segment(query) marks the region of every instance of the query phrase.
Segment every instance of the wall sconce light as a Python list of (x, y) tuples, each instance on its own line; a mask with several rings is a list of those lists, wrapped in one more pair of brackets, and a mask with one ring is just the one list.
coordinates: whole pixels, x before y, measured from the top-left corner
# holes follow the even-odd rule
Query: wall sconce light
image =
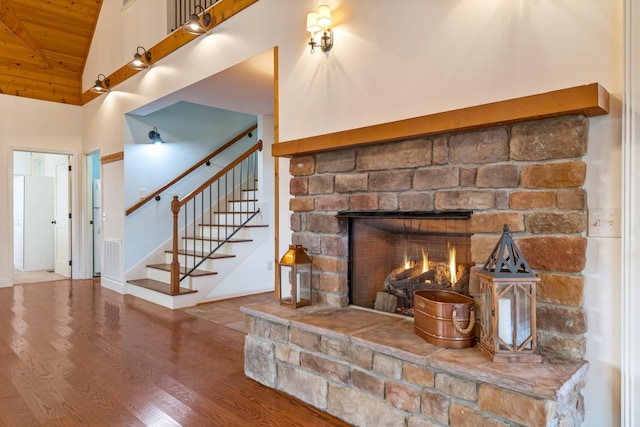
[[(190, 16), (189, 20), (182, 25), (182, 29), (188, 33), (198, 35), (206, 33), (207, 29), (211, 22), (211, 15), (205, 11), (205, 9), (199, 4), (197, 4), (194, 9), (194, 13)], [(202, 18), (202, 24), (197, 12), (199, 7), (203, 13)]]
[[(94, 86), (90, 88), (90, 91), (95, 93), (99, 93), (100, 94), (109, 92), (110, 82), (110, 80), (103, 74), (99, 74)], [(102, 76), (102, 80), (99, 78)]]
[(150, 139), (152, 144), (158, 144), (163, 143), (166, 141), (162, 140), (161, 136), (156, 127), (154, 127), (149, 133), (148, 135)]
[[(126, 64), (131, 68), (138, 70), (143, 70), (149, 68), (151, 63), (151, 52), (146, 50), (144, 47), (138, 45), (136, 53), (133, 56), (133, 60)], [(141, 48), (143, 51), (144, 59), (140, 52)]]
[[(322, 52), (326, 52), (330, 51), (333, 45), (333, 33), (330, 27), (332, 23), (331, 10), (328, 5), (320, 5), (317, 12), (311, 12), (307, 14), (307, 31), (311, 33), (311, 37), (308, 44), (311, 46), (311, 53), (314, 53), (316, 46), (320, 46)], [(320, 43), (316, 42), (315, 37), (316, 33), (320, 32), (321, 30), (322, 34), (320, 37)]]

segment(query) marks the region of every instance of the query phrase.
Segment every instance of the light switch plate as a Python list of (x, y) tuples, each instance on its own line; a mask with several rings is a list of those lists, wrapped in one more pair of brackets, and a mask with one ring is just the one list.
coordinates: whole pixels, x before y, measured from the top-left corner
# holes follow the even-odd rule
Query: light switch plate
[(588, 236), (593, 237), (621, 237), (621, 224), (620, 209), (612, 208), (601, 208), (599, 209), (590, 209), (588, 212)]

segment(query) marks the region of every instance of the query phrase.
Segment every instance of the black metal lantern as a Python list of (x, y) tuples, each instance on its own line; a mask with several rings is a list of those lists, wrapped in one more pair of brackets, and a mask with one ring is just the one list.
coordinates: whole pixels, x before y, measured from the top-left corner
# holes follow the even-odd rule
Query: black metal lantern
[(280, 304), (296, 308), (312, 304), (312, 300), (311, 293), (312, 263), (310, 258), (305, 251), (307, 249), (300, 245), (289, 245), (289, 249), (282, 257), (279, 263), (279, 298)]
[(479, 347), (493, 362), (541, 362), (541, 356), (535, 353), (536, 347), (536, 285), (539, 280), (529, 266), (512, 239), (508, 226), (505, 224), (503, 234), (480, 273), (481, 302), (482, 306), (480, 320), (480, 338)]

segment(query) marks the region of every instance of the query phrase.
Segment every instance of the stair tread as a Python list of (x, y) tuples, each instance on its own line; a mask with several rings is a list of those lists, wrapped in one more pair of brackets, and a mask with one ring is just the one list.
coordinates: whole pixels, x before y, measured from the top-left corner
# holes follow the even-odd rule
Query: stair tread
[[(228, 224), (206, 224), (202, 223), (204, 224), (199, 224), (199, 226), (208, 227), (222, 227), (233, 228), (238, 226), (236, 225)], [(242, 228), (258, 228), (267, 227), (270, 225), (266, 224), (256, 224), (254, 225), (246, 225)]]
[[(184, 255), (197, 257), (202, 258), (205, 256), (205, 252), (195, 251), (190, 251), (184, 250), (180, 249), (182, 250), (178, 250), (178, 255)], [(232, 258), (236, 255), (215, 253), (208, 256), (208, 259), (219, 259)], [(171, 253), (174, 251), (170, 250), (166, 250), (165, 253)]]
[[(207, 241), (211, 241), (220, 242), (226, 240), (224, 239), (211, 238), (197, 237), (183, 237), (184, 240), (190, 240)], [(254, 240), (252, 239), (228, 239), (227, 242), (232, 243), (251, 242)]]
[[(152, 268), (164, 271), (171, 271), (171, 264), (151, 264), (146, 266), (149, 268)], [(201, 276), (214, 275), (218, 273), (216, 272), (208, 271), (204, 270), (200, 270), (196, 269), (189, 276), (197, 277)], [(180, 268), (180, 274), (185, 274), (187, 270), (182, 265)]]
[[(144, 278), (139, 279), (129, 280), (128, 283), (148, 289), (165, 294), (171, 295), (170, 290), (170, 284), (162, 282), (152, 279)], [(196, 290), (180, 287), (178, 295), (188, 294), (198, 292)]]

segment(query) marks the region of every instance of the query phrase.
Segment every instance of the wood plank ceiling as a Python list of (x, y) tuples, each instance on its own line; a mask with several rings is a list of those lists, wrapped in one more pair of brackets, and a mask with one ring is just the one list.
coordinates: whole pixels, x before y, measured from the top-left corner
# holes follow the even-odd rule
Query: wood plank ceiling
[(82, 75), (103, 0), (0, 0), (0, 93), (76, 105), (81, 105), (82, 89)]

